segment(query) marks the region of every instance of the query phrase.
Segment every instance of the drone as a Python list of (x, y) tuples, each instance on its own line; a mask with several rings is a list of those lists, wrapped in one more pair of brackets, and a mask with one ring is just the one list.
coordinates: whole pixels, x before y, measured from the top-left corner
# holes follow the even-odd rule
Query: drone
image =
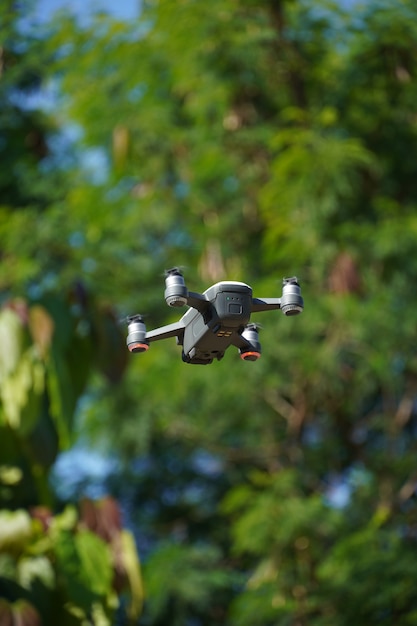
[(187, 305), (188, 309), (179, 321), (155, 329), (147, 332), (142, 315), (134, 315), (127, 318), (128, 327), (127, 346), (131, 353), (142, 353), (148, 351), (150, 342), (176, 337), (177, 345), (182, 346), (182, 361), (192, 364), (209, 364), (216, 360), (222, 359), (227, 348), (232, 345), (237, 348), (241, 358), (246, 361), (257, 361), (261, 355), (261, 345), (258, 338), (258, 325), (250, 322), (251, 313), (280, 309), (285, 316), (295, 316), (303, 311), (304, 304), (299, 283), (297, 277), (283, 278), (282, 298), (253, 298), (252, 289), (248, 284), (242, 282), (224, 281), (214, 284), (201, 294), (188, 291), (181, 270), (175, 267), (165, 272), (165, 301), (169, 307), (181, 307)]

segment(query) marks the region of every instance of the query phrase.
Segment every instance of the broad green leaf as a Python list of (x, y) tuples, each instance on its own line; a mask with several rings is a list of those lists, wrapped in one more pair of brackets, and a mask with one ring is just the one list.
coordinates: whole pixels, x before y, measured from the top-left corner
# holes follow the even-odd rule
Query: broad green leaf
[(9, 308), (3, 308), (0, 312), (0, 341), (2, 348), (0, 359), (0, 382), (2, 382), (11, 374), (15, 371), (18, 366), (24, 347), (24, 331), (22, 322), (17, 313)]
[(19, 430), (23, 436), (29, 434), (33, 429), (39, 416), (43, 400), (45, 373), (44, 365), (38, 358), (33, 349), (29, 349), (22, 353), (14, 372), (9, 374), (0, 384), (0, 396), (3, 406), (4, 414), (4, 418), (9, 426), (15, 430)]
[(112, 582), (113, 574), (110, 551), (109, 546), (102, 541), (97, 535), (91, 532), (79, 530), (74, 539), (75, 546), (80, 560), (81, 569), (80, 576), (85, 585), (91, 589), (96, 595), (106, 596), (110, 591)]
[(142, 576), (140, 564), (137, 553), (137, 550), (133, 535), (125, 530), (121, 530), (121, 557), (123, 561), (123, 566), (126, 571), (129, 585), (129, 589), (131, 597), (129, 608), (129, 615), (132, 620), (138, 619), (143, 609), (144, 595)]

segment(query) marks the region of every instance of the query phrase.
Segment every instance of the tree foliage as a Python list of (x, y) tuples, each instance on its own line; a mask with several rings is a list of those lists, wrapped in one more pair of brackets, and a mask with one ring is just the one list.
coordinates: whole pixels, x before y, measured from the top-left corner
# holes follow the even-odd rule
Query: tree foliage
[(55, 127), (54, 120), (32, 106), (30, 99), (37, 95), (45, 77), (43, 64), (51, 58), (44, 41), (30, 33), (23, 34), (19, 21), (21, 15), (11, 2), (1, 8), (0, 73), (0, 150), (3, 167), (0, 175), (1, 211), (1, 279), (0, 340), (2, 345), (0, 368), (0, 622), (37, 626), (41, 624), (111, 624), (123, 594), (131, 596), (126, 614), (133, 620), (141, 613), (142, 593), (139, 563), (132, 535), (122, 527), (118, 505), (110, 499), (96, 505), (90, 503), (90, 514), (86, 516), (87, 504), (62, 510), (50, 485), (50, 472), (57, 455), (74, 443), (76, 409), (93, 373), (106, 379), (109, 384), (116, 384), (122, 376), (126, 360), (121, 334), (112, 309), (102, 301), (96, 301), (77, 275), (61, 280), (60, 269), (64, 261), (61, 251), (69, 248), (63, 234), (55, 238), (52, 225), (68, 186), (58, 166), (48, 162), (49, 146)]
[[(414, 255), (417, 191), (413, 166), (417, 150), (415, 125), (417, 16), (412, 0), (373, 2), (345, 10), (337, 3), (305, 0), (201, 2), (163, 0), (144, 4), (139, 21), (128, 25), (98, 14), (90, 26), (82, 27), (69, 15), (51, 25), (44, 50), (49, 59), (48, 73), (59, 83), (60, 115), (55, 124), (78, 125), (78, 154), (90, 157), (90, 167), (56, 167), (67, 184), (42, 207), (5, 208), (10, 219), (2, 229), (3, 260), (2, 283), (5, 292), (45, 294), (45, 275), (53, 290), (79, 279), (96, 304), (80, 311), (90, 330), (82, 339), (86, 351), (73, 375), (77, 393), (86, 399), (81, 421), (94, 446), (99, 441), (119, 453), (125, 467), (108, 485), (129, 513), (144, 561), (145, 607), (142, 624), (257, 625), (414, 624), (417, 608), (413, 592), (416, 505), (415, 424), (416, 359), (413, 343), (416, 323), (414, 285), (417, 267)], [(252, 366), (227, 353), (223, 362), (201, 369), (183, 364), (175, 343), (154, 344), (144, 358), (131, 358), (122, 379), (123, 360), (115, 346), (120, 346), (111, 316), (101, 316), (111, 302), (122, 313), (149, 313), (148, 326), (173, 320), (163, 307), (162, 270), (175, 264), (185, 264), (189, 289), (201, 291), (211, 282), (227, 278), (250, 282), (259, 297), (276, 292), (280, 276), (297, 274), (302, 281), (306, 310), (297, 320), (263, 315), (263, 358)], [(2, 390), (2, 406), (6, 406), (12, 387), (20, 390), (12, 396), (34, 407), (51, 372), (30, 349)], [(84, 387), (75, 380), (93, 357), (92, 343), (103, 347), (95, 361), (108, 376), (83, 377)], [(18, 251), (15, 244), (29, 218), (43, 245), (42, 252), (30, 242)], [(53, 313), (39, 297), (29, 308), (41, 315)], [(79, 332), (80, 302), (71, 315), (73, 334)], [(67, 388), (64, 369), (56, 374), (56, 389)], [(34, 418), (30, 408), (20, 419), (31, 430)], [(57, 414), (64, 425), (73, 412)], [(56, 332), (47, 351), (53, 355)]]

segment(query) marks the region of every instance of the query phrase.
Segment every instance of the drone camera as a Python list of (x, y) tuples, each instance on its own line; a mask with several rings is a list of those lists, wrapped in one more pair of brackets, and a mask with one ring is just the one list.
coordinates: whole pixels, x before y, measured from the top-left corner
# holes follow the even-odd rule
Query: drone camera
[(178, 268), (174, 268), (167, 271), (166, 274), (165, 281), (166, 287), (164, 296), (167, 304), (172, 307), (179, 307), (183, 306), (187, 303), (188, 291), (182, 274)]
[(284, 278), (283, 283), (281, 303), (281, 309), (284, 315), (289, 316), (299, 315), (303, 310), (304, 306), (304, 302), (301, 293), (300, 285), (299, 285), (297, 277), (293, 277), (289, 278)]
[(126, 342), (130, 352), (135, 353), (146, 352), (149, 348), (149, 344), (146, 338), (146, 327), (141, 316), (134, 316), (129, 320), (128, 327), (128, 334)]
[(247, 347), (239, 349), (239, 353), (242, 360), (249, 361), (255, 361), (259, 359), (261, 355), (261, 345), (258, 338), (258, 326), (255, 324), (248, 324), (244, 330), (241, 335), (250, 345)]

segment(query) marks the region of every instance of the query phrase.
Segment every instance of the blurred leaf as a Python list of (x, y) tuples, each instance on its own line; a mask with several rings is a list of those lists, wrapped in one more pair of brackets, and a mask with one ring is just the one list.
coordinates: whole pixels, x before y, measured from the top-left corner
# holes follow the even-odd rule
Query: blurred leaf
[(35, 305), (30, 308), (29, 315), (29, 327), (35, 343), (41, 355), (45, 357), (51, 343), (54, 330), (54, 323), (51, 317), (45, 309), (39, 305)]
[(1, 382), (0, 389), (1, 399), (4, 410), (4, 416), (9, 426), (14, 429), (20, 431), (23, 435), (29, 434), (34, 427), (40, 411), (44, 389), (44, 380), (45, 374), (43, 365), (33, 351), (29, 349), (21, 355), (19, 362), (14, 372)]
[(22, 472), (20, 468), (15, 466), (2, 465), (0, 468), (0, 482), (7, 485), (14, 485), (18, 483), (22, 478)]
[(108, 546), (98, 537), (89, 531), (80, 530), (75, 535), (67, 531), (61, 532), (55, 540), (55, 551), (57, 559), (58, 570), (65, 576), (65, 584), (68, 595), (76, 605), (87, 612), (92, 603), (100, 597), (105, 597), (110, 593), (113, 574), (110, 555)]
[(52, 589), (55, 587), (55, 574), (51, 562), (44, 556), (40, 556), (36, 557), (29, 557), (20, 559), (18, 566), (18, 580), (23, 587), (30, 589), (33, 585), (35, 579), (39, 579), (45, 587)]
[(5, 626), (11, 626), (17, 623), (22, 626), (41, 626), (41, 619), (36, 609), (29, 603), (25, 601), (18, 601), (12, 604), (7, 602), (6, 600), (0, 599), (0, 623)]
[(123, 530), (121, 533), (121, 556), (128, 580), (131, 599), (129, 607), (129, 615), (130, 619), (135, 620), (139, 617), (142, 611), (144, 598), (144, 594), (141, 570), (134, 538), (130, 532)]
[(30, 516), (26, 511), (22, 510), (13, 511), (1, 510), (0, 513), (0, 550), (17, 554), (23, 552), (27, 544), (30, 540), (32, 536), (32, 524)]
[(24, 348), (24, 331), (22, 321), (16, 312), (9, 308), (3, 308), (0, 312), (0, 337), (2, 348), (0, 359), (0, 381), (4, 381), (9, 375), (13, 373), (16, 369)]
[(145, 576), (150, 615), (156, 620), (165, 610), (167, 601), (178, 603), (179, 607), (188, 605), (203, 611), (209, 609), (212, 591), (221, 588), (230, 583), (228, 573), (221, 567), (219, 550), (213, 546), (183, 546), (179, 544), (169, 543), (160, 545), (151, 557), (145, 568)]

